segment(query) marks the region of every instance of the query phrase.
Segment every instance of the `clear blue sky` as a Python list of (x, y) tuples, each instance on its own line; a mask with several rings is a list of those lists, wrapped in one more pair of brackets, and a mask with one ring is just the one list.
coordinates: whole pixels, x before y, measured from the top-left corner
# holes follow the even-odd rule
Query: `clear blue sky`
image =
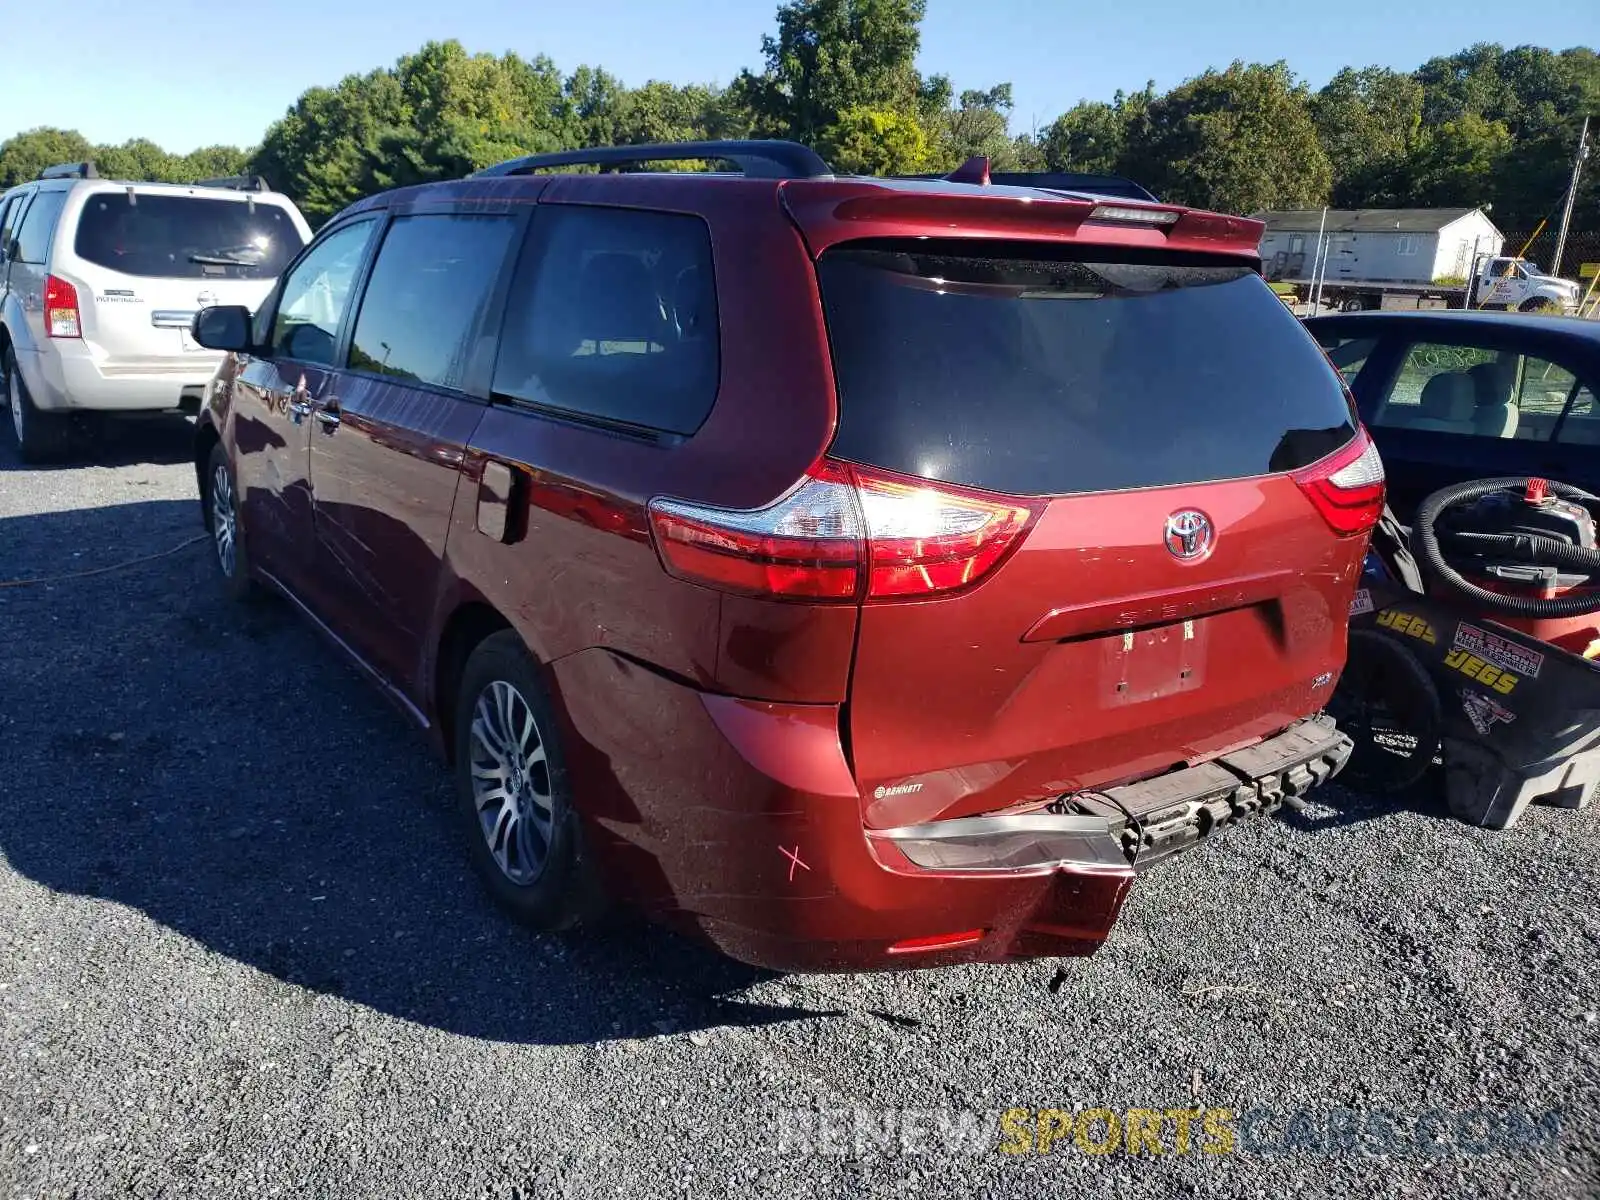
[[(98, 143), (146, 135), (176, 153), (213, 143), (253, 145), (305, 88), (383, 65), (430, 39), (459, 38), (470, 50), (550, 55), (565, 72), (584, 62), (603, 66), (632, 85), (657, 77), (677, 82), (726, 82), (745, 66), (758, 67), (760, 36), (773, 28), (776, 0), (273, 0), (231, 4), (208, 0), (14, 0), (0, 28), (0, 138), (43, 123), (78, 129)], [(1405, 69), (1478, 40), (1565, 47), (1600, 44), (1600, 0), (1547, 0), (1521, 5), (1498, 0), (1351, 0), (1306, 4), (1242, 0), (929, 0), (919, 67), (951, 76), (958, 90), (1010, 80), (1015, 90), (1014, 129), (1045, 124), (1080, 98), (1109, 99), (1116, 89), (1135, 90), (1152, 78), (1160, 89), (1230, 60), (1287, 60), (1296, 73), (1318, 87), (1342, 65), (1380, 64)]]

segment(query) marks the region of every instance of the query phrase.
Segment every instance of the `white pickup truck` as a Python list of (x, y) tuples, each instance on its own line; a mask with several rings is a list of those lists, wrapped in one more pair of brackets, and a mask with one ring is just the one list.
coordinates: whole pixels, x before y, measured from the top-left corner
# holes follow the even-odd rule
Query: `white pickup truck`
[(1501, 257), (1487, 260), (1478, 274), (1474, 302), (1476, 307), (1528, 311), (1544, 310), (1570, 312), (1576, 309), (1580, 295), (1578, 283), (1542, 273), (1539, 267), (1525, 259)]

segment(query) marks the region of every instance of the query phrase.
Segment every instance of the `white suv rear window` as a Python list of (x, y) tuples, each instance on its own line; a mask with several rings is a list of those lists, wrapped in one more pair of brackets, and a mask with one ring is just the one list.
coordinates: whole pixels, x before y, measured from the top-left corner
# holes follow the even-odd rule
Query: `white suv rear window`
[(170, 278), (263, 279), (276, 277), (304, 243), (288, 209), (277, 203), (191, 196), (117, 191), (90, 195), (79, 217), (74, 249), (80, 259), (127, 275)]

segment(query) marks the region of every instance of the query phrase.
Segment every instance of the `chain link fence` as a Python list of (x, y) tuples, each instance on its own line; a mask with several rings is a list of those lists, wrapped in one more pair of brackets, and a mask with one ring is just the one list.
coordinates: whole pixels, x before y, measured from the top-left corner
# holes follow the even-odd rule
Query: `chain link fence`
[[(1584, 263), (1600, 263), (1600, 231), (1571, 231), (1568, 235), (1562, 257), (1561, 276), (1575, 280), (1579, 279), (1579, 266)], [(1531, 242), (1523, 256), (1547, 270), (1552, 265), (1558, 232), (1552, 227), (1547, 227)], [(1528, 239), (1533, 230), (1525, 230), (1506, 234), (1504, 253), (1510, 255), (1516, 254)]]

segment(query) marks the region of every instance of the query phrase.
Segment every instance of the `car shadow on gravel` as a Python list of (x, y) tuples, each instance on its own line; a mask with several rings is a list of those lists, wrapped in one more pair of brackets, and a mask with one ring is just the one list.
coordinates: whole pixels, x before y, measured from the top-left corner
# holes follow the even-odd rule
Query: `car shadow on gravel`
[[(759, 1002), (749, 989), (770, 977), (664, 932), (635, 924), (565, 937), (535, 935), (496, 910), (473, 878), (453, 816), (450, 777), (420, 735), (280, 601), (232, 606), (216, 588), (206, 541), (175, 548), (199, 531), (193, 501), (157, 501), (0, 520), (0, 580), (84, 571), (168, 550), (164, 557), (84, 578), (0, 590), (0, 734), (6, 786), (0, 789), (0, 852), (11, 869), (50, 890), (131, 907), (205, 948), (263, 973), (257, 984), (310, 1000), (320, 993), (459, 1035), (510, 1042), (571, 1044), (831, 1016), (831, 1011)], [(165, 955), (150, 961), (151, 972), (172, 969)], [(127, 938), (119, 921), (104, 936)]]
[(1275, 815), (1287, 825), (1301, 832), (1314, 833), (1334, 830), (1365, 822), (1387, 819), (1397, 814), (1404, 813), (1454, 824), (1458, 819), (1450, 812), (1445, 795), (1442, 768), (1436, 765), (1419, 781), (1403, 788), (1384, 791), (1353, 789), (1337, 781), (1312, 793), (1304, 807), (1292, 808), (1286, 804)]
[(8, 424), (0, 438), (0, 472), (26, 471), (31, 472), (69, 470), (95, 466), (112, 468), (146, 464), (161, 465), (189, 462), (193, 455), (194, 426), (191, 419), (174, 414), (157, 416), (125, 417), (108, 417), (76, 426), (69, 450), (59, 458), (43, 464), (24, 464), (18, 455), (16, 443)]

